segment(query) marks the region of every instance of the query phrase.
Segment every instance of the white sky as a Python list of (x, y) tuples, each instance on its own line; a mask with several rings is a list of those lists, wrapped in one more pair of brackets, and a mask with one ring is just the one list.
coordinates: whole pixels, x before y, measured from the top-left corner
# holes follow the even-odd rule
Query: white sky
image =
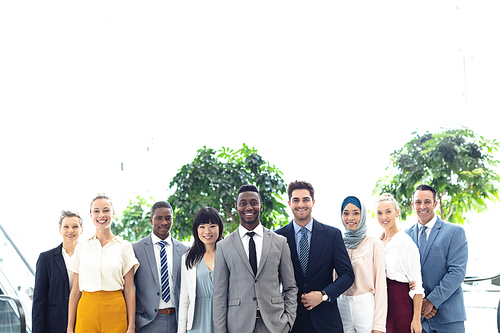
[[(326, 223), (340, 226), (338, 210), (342, 198), (353, 193), (369, 202), (376, 180), (383, 175), (390, 153), (412, 138), (411, 132), (466, 125), (487, 138), (499, 139), (496, 120), (499, 111), (500, 71), (499, 17), (500, 5), (497, 1), (278, 1), (140, 1), (1, 1), (0, 6), (0, 178), (0, 196), (4, 213), (0, 221), (33, 265), (40, 251), (54, 247), (60, 240), (56, 225), (60, 209), (74, 208), (86, 216), (91, 198), (100, 191), (111, 195), (119, 213), (135, 195), (167, 199), (169, 182), (182, 165), (191, 162), (200, 147), (239, 149), (243, 143), (256, 147), (261, 155), (283, 171), (285, 180), (306, 179), (316, 187), (315, 217)], [(467, 105), (464, 95), (464, 58), (467, 81)], [(85, 235), (93, 234), (87, 218)]]

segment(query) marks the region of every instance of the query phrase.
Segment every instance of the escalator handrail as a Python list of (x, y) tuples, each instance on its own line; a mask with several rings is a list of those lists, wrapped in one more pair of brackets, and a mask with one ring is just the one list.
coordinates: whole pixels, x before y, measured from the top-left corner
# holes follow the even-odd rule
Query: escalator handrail
[(21, 303), (18, 298), (6, 295), (0, 295), (0, 300), (8, 301), (12, 301), (16, 304), (19, 315), (20, 326), (21, 330), (20, 331), (21, 333), (25, 333), (26, 331), (26, 323), (25, 314), (22, 306)]
[(9, 240), (10, 244), (13, 246), (17, 253), (23, 261), (32, 274), (35, 275), (33, 268), (31, 266), (22, 254), (13, 241), (7, 233), (5, 229), (3, 228), (1, 224), (0, 225), (0, 230), (4, 233), (5, 237)]
[(466, 278), (465, 277), (464, 282), (477, 282), (481, 281), (492, 280), (498, 278), (500, 278), (500, 273), (490, 277), (482, 278), (476, 277)]

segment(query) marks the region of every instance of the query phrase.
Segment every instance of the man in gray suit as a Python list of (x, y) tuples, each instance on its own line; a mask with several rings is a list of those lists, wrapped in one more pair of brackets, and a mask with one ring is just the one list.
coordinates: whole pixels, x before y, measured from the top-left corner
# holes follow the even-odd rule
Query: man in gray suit
[(170, 230), (173, 220), (172, 206), (167, 202), (161, 201), (155, 203), (152, 208), (150, 219), (154, 231), (148, 236), (132, 244), (136, 257), (141, 264), (135, 275), (134, 279), (136, 291), (136, 331), (141, 333), (158, 332), (172, 333), (177, 332), (177, 309), (179, 302), (179, 298), (181, 278), (181, 257), (189, 248), (170, 236)]
[(260, 222), (260, 213), (263, 209), (258, 189), (253, 185), (244, 185), (238, 190), (236, 208), (240, 218), (240, 227), (217, 244), (215, 264), (213, 306), (215, 333), (252, 333), (269, 332), (276, 333), (289, 332), (295, 320), (297, 305), (297, 291), (290, 251), (286, 238), (264, 228)]

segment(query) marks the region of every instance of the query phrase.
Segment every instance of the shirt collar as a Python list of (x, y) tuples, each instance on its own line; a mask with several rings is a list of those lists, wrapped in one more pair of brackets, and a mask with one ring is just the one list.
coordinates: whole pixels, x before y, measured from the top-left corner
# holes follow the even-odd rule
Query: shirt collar
[(167, 245), (171, 246), (169, 245), (173, 244), (171, 242), (171, 237), (170, 233), (169, 236), (164, 240), (161, 239), (153, 233), (151, 233), (151, 236), (153, 244), (156, 244), (160, 242), (161, 241), (165, 241)]
[[(312, 233), (313, 223), (313, 218), (311, 218), (311, 220), (306, 224), (305, 228), (311, 233)], [(295, 234), (299, 233), (302, 228), (300, 225), (298, 225), (294, 220), (293, 222), (294, 232)]]
[[(426, 224), (425, 225), (429, 231), (432, 229), (435, 224), (437, 220), (437, 215), (433, 215), (435, 216)], [(419, 223), (418, 222), (419, 229), (419, 233), (420, 231), (422, 227), (423, 226)]]
[[(258, 236), (263, 237), (264, 232), (262, 224), (259, 223), (256, 228), (251, 231), (255, 232)], [(239, 228), (238, 226), (238, 231), (241, 238), (243, 238), (249, 230), (245, 228), (240, 224)]]

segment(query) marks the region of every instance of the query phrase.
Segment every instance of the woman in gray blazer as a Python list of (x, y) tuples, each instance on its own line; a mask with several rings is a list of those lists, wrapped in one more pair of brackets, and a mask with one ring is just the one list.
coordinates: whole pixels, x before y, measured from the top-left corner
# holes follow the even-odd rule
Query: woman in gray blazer
[(181, 287), (179, 311), (178, 333), (193, 332), (207, 333), (214, 332), (212, 299), (213, 293), (213, 273), (216, 247), (216, 243), (223, 238), (223, 224), (219, 214), (213, 207), (204, 207), (197, 212), (194, 219), (192, 231), (194, 239), (194, 245), (182, 256), (181, 281)]

